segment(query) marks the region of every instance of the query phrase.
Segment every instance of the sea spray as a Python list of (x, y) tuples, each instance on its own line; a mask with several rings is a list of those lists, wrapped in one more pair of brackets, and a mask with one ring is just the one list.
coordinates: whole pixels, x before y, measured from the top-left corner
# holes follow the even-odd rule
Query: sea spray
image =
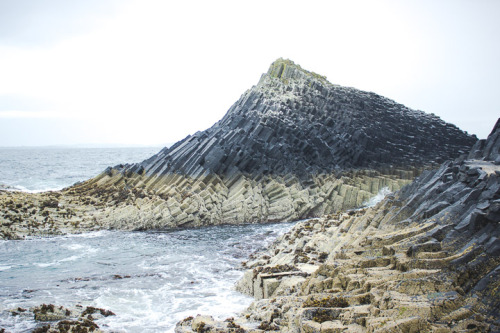
[(364, 202), (363, 202), (362, 206), (367, 207), (372, 207), (374, 206), (385, 198), (388, 194), (392, 193), (388, 187), (383, 187), (377, 194), (368, 200)]

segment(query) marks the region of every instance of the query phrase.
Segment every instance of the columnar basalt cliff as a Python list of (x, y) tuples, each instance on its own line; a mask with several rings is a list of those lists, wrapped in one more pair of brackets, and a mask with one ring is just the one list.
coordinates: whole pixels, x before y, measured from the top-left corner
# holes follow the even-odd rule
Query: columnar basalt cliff
[(390, 196), (374, 207), (348, 211), (298, 223), (291, 231), (280, 238), (266, 250), (255, 254), (243, 265), (249, 269), (237, 286), (239, 290), (258, 299), (239, 317), (220, 322), (208, 316), (188, 317), (177, 325), (176, 332), (193, 332), (202, 327), (204, 332), (260, 332), (264, 331), (303, 332), (498, 332), (500, 328), (500, 118), (488, 139), (478, 141), (468, 156), (443, 164), (438, 169), (424, 172), (416, 181)]
[[(222, 119), (209, 129), (192, 135), (139, 164), (115, 166), (90, 180), (53, 194), (24, 195), (2, 192), (3, 206), (4, 237), (14, 237), (18, 234), (72, 232), (76, 228), (83, 231), (102, 228), (135, 229), (186, 227), (227, 223), (250, 223), (291, 220), (331, 213), (359, 206), (384, 187), (394, 190), (409, 182), (425, 168), (467, 152), (477, 139), (435, 116), (411, 109), (375, 94), (331, 84), (322, 76), (305, 70), (288, 60), (278, 59), (261, 78), (258, 84), (243, 94)], [(57, 207), (41, 206), (54, 200), (58, 202)], [(25, 202), (18, 208), (19, 201)]]

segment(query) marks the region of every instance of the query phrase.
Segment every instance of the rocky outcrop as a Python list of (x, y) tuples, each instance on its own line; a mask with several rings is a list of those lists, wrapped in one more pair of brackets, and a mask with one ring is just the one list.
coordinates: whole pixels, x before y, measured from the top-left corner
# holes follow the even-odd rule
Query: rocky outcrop
[(436, 116), (413, 110), (376, 94), (331, 84), (323, 77), (305, 70), (288, 60), (280, 59), (273, 63), (256, 86), (244, 93), (221, 120), (208, 130), (190, 136), (140, 164), (115, 167), (122, 174), (144, 174), (150, 177), (168, 176), (174, 173), (194, 178), (204, 174), (214, 174), (225, 177), (242, 174), (251, 176), (271, 174), (282, 175), (309, 176), (313, 174), (327, 174), (340, 169), (359, 168), (380, 169), (417, 167), (434, 162), (440, 162), (468, 151), (476, 139), (465, 134), (455, 126), (444, 122)]
[[(107, 187), (86, 183), (76, 185), (62, 192), (30, 193), (6, 191), (0, 195), (0, 205), (4, 208), (0, 214), (0, 237), (7, 239), (21, 239), (26, 236), (40, 235), (44, 236), (93, 231), (104, 229), (138, 230), (198, 226), (205, 222), (201, 218), (208, 219), (212, 224), (231, 223), (249, 223), (287, 220), (294, 220), (340, 210), (346, 207), (361, 206), (383, 188), (393, 191), (400, 188), (417, 174), (412, 171), (399, 170), (393, 175), (383, 175), (375, 171), (356, 171), (346, 172), (341, 175), (317, 175), (304, 184), (296, 178), (276, 177), (265, 176), (261, 182), (241, 177), (240, 181), (229, 188), (216, 177), (212, 177), (212, 183), (205, 185), (201, 179), (196, 181), (180, 177), (186, 187), (191, 187), (194, 191), (180, 193), (177, 185), (169, 188), (170, 193), (154, 193), (142, 188), (133, 188), (125, 189), (120, 186)], [(194, 213), (199, 215), (199, 220), (193, 220)]]
[[(339, 213), (301, 222), (267, 249), (252, 256), (244, 265), (249, 269), (236, 288), (258, 299), (241, 316), (231, 321), (242, 331), (323, 332), (483, 332), (500, 331), (500, 119), (488, 139), (477, 143), (467, 157), (444, 163), (438, 169), (424, 172), (417, 180), (373, 207)], [(226, 322), (219, 322), (205, 315), (205, 332), (233, 331)], [(176, 332), (192, 332), (197, 318), (188, 318), (177, 325)]]
[[(322, 76), (305, 70), (288, 60), (278, 59), (261, 78), (258, 84), (243, 94), (222, 119), (209, 129), (190, 136), (141, 163), (111, 167), (97, 177), (62, 191), (58, 209), (37, 209), (39, 202), (46, 201), (45, 195), (20, 197), (11, 193), (1, 192), (3, 235), (20, 235), (41, 232), (65, 232), (72, 229), (60, 214), (61, 207), (74, 213), (72, 222), (82, 230), (97, 228), (141, 229), (188, 227), (229, 223), (252, 223), (291, 220), (328, 214), (358, 206), (385, 187), (395, 190), (409, 182), (425, 168), (467, 152), (477, 140), (435, 116), (412, 110), (376, 94), (331, 84)], [(21, 214), (13, 211), (21, 204)], [(52, 220), (55, 228), (46, 227)]]

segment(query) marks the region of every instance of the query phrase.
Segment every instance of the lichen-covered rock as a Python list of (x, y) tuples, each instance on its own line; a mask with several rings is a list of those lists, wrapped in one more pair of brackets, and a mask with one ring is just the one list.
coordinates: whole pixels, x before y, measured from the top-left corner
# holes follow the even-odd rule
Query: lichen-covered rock
[(42, 323), (32, 332), (47, 333), (68, 333), (73, 332), (88, 333), (92, 332), (97, 333), (102, 332), (94, 321), (101, 318), (114, 315), (114, 313), (109, 310), (90, 306), (84, 307), (80, 305), (70, 308), (66, 308), (62, 306), (57, 306), (53, 304), (43, 304), (33, 308), (27, 309), (17, 308), (10, 311), (12, 316), (20, 316), (18, 315), (28, 316), (32, 315), (35, 320)]
[(62, 320), (54, 324), (50, 324), (44, 325), (36, 328), (31, 332), (36, 333), (102, 333), (103, 331), (99, 329), (99, 326), (92, 321), (85, 319), (80, 320)]
[(190, 332), (208, 332), (206, 333), (226, 332), (241, 333), (248, 332), (246, 333), (254, 332), (254, 330), (245, 330), (236, 322), (234, 318), (228, 318), (223, 321), (216, 321), (212, 316), (206, 316), (198, 315), (195, 317), (188, 317), (178, 323), (175, 328), (175, 333)]
[(52, 304), (43, 304), (31, 310), (34, 314), (34, 319), (38, 321), (57, 321), (66, 319), (70, 318), (71, 314), (70, 310), (63, 307), (62, 306), (58, 307)]

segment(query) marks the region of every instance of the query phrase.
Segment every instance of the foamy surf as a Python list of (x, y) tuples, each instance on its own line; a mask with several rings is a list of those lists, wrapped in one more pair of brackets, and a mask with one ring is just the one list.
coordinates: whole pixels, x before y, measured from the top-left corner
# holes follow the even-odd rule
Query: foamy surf
[(385, 187), (381, 189), (380, 190), (376, 195), (365, 202), (364, 201), (363, 206), (368, 207), (372, 207), (379, 203), (380, 202), (388, 195), (391, 193), (392, 193), (388, 187)]
[(27, 241), (5, 241), (0, 243), (0, 311), (0, 327), (5, 327), (7, 331), (31, 330), (38, 324), (29, 318), (13, 318), (7, 310), (19, 307), (28, 308), (44, 303), (71, 307), (77, 304), (108, 309), (117, 314), (97, 321), (102, 330), (116, 332), (172, 332), (178, 320), (199, 314), (211, 314), (222, 320), (234, 316), (246, 308), (251, 303), (252, 299), (233, 290), (234, 284), (243, 274), (239, 263), (252, 252), (265, 246), (291, 227), (291, 223), (281, 224), (250, 225), (209, 227), (201, 229), (143, 233), (107, 231), (88, 234), (31, 239)]

